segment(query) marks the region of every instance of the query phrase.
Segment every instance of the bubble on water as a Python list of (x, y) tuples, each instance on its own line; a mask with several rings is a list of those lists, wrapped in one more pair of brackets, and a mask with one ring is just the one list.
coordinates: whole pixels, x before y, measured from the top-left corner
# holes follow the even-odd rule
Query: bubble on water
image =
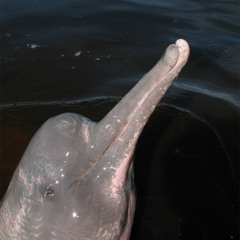
[(80, 51), (79, 51), (75, 53), (75, 56), (80, 56), (82, 52)]
[(39, 44), (38, 44), (32, 43), (34, 44), (27, 44), (27, 47), (29, 47), (33, 49), (41, 47)]
[(213, 56), (219, 58), (230, 58), (233, 54), (233, 52), (231, 48), (226, 46), (224, 46), (220, 44), (208, 44), (206, 48), (208, 53)]

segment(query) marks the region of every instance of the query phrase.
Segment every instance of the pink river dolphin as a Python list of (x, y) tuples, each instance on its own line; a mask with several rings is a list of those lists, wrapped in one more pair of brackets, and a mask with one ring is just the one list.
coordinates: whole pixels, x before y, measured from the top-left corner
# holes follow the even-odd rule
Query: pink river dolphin
[(172, 83), (188, 60), (189, 52), (189, 46), (185, 40), (179, 39), (176, 43), (169, 46), (160, 60), (100, 122), (94, 122), (80, 115), (72, 113), (61, 114), (46, 121), (31, 140), (13, 176), (7, 191), (1, 203), (0, 210), (0, 240), (129, 240), (135, 209), (135, 199), (133, 165), (132, 159), (138, 138), (150, 116)]

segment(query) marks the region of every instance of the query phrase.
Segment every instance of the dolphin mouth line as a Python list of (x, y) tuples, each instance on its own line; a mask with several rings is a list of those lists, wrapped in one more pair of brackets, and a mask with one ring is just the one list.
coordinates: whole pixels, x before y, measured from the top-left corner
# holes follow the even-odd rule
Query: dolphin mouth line
[(123, 133), (131, 119), (128, 120), (126, 124), (125, 124), (123, 129), (118, 136), (115, 137), (113, 141), (109, 144), (101, 154), (96, 161), (94, 161), (88, 169), (82, 174), (78, 177), (71, 183), (67, 189), (69, 190), (74, 185), (78, 183), (79, 184), (80, 182), (84, 177), (86, 175), (96, 166), (98, 162), (100, 162), (101, 159), (107, 151), (114, 143), (115, 142), (116, 142)]

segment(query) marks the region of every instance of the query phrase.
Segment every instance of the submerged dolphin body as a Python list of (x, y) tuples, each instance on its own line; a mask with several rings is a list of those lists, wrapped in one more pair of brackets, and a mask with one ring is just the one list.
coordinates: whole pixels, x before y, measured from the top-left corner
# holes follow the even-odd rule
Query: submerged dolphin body
[(129, 238), (135, 209), (135, 201), (132, 158), (138, 138), (149, 117), (187, 61), (189, 54), (188, 44), (183, 40), (179, 40), (174, 44), (169, 46), (161, 59), (136, 85), (100, 122), (96, 123), (80, 115), (71, 113), (62, 114), (46, 121), (34, 136), (26, 150), (15, 172), (1, 205), (0, 214), (0, 240), (53, 240), (103, 240), (107, 239), (114, 240), (125, 240)]

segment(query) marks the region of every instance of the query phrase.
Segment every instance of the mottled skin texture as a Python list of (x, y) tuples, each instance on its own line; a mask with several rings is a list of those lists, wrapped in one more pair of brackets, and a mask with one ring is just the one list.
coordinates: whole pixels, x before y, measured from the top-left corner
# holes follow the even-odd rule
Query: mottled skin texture
[(151, 71), (144, 76), (138, 83), (110, 112), (107, 116), (97, 123), (79, 115), (71, 113), (63, 114), (50, 119), (40, 128), (31, 141), (22, 158), (15, 172), (6, 194), (1, 204), (0, 213), (0, 239), (9, 240), (48, 240), (52, 239), (61, 240), (103, 240), (107, 239), (116, 240), (125, 240), (129, 238), (135, 209), (135, 196), (133, 176), (132, 158), (138, 138), (149, 117), (173, 81), (177, 76), (188, 59), (189, 51), (188, 44), (183, 40), (178, 40), (175, 45), (170, 45), (162, 58)]

